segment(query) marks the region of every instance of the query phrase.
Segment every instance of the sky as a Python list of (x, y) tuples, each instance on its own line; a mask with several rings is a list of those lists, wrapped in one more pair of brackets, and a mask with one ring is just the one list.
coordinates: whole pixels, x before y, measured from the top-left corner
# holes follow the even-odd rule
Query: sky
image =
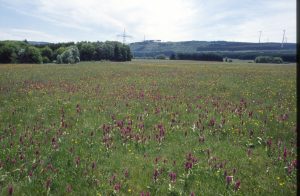
[(283, 30), (285, 29), (287, 42), (296, 43), (296, 0), (0, 0), (0, 40), (19, 40), (55, 42), (78, 41), (102, 41), (111, 40), (122, 41), (122, 37), (118, 37), (117, 34), (122, 34), (125, 28), (126, 34), (132, 36), (126, 39), (127, 43), (152, 39), (166, 41), (187, 41), (191, 40), (208, 41), (229, 41), (258, 42), (259, 38), (259, 31), (262, 31), (261, 38), (261, 42), (281, 42), (283, 37)]

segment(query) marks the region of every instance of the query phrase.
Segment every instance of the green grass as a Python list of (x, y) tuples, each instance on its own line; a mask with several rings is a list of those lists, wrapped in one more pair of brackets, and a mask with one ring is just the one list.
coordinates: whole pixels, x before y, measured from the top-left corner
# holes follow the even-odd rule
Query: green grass
[[(153, 195), (188, 195), (193, 192), (197, 195), (296, 195), (296, 167), (294, 163), (296, 157), (296, 64), (282, 65), (235, 63), (221, 63), (186, 61), (133, 61), (124, 63), (110, 62), (92, 62), (73, 65), (0, 65), (0, 195), (7, 195), (10, 187), (15, 195), (98, 195), (139, 195), (143, 192)], [(233, 176), (233, 180), (228, 186), (224, 175), (227, 171), (227, 176)], [(170, 172), (176, 173), (176, 180), (172, 183), (169, 176)], [(192, 169), (185, 169), (185, 163), (192, 163)], [(235, 191), (235, 184), (240, 181), (240, 188)], [(199, 142), (199, 136), (204, 137), (204, 142)], [(155, 169), (159, 174), (154, 181)], [(273, 141), (269, 146), (268, 141)]]

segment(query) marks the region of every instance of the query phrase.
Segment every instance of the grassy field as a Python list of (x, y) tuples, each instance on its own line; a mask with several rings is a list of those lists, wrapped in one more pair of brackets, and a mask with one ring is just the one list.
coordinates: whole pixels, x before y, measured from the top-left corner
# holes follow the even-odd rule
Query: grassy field
[(110, 62), (92, 62), (73, 65), (0, 65), (0, 195), (115, 195), (283, 195), (296, 195), (296, 173), (297, 169), (296, 154), (296, 64), (278, 65), (235, 63), (217, 63), (186, 61), (133, 61), (124, 63)]

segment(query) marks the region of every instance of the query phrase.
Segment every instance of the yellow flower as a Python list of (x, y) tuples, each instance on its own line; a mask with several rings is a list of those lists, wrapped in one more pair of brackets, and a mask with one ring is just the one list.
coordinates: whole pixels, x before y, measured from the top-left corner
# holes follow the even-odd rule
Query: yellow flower
[(282, 182), (278, 184), (280, 185), (281, 186), (282, 186), (286, 183)]
[(128, 189), (128, 192), (131, 192), (131, 189)]

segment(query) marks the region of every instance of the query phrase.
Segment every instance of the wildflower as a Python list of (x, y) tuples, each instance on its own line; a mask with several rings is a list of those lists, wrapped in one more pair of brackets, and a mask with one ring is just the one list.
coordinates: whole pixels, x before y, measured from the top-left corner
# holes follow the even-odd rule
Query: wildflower
[(205, 139), (204, 136), (200, 136), (199, 139), (199, 143), (204, 143)]
[(153, 178), (155, 182), (157, 181), (159, 174), (158, 170), (156, 169), (155, 169), (153, 174)]
[(240, 180), (237, 180), (235, 183), (234, 190), (235, 188), (235, 191), (239, 190), (240, 186)]
[(272, 146), (272, 139), (271, 138), (267, 141), (267, 145), (270, 150)]
[(96, 165), (96, 164), (95, 160), (92, 164), (92, 169), (95, 169)]
[(124, 172), (124, 177), (127, 178), (129, 177), (129, 173), (127, 168)]
[(252, 154), (252, 150), (250, 148), (247, 150), (247, 154), (249, 158)]
[(193, 192), (191, 192), (190, 196), (195, 196), (195, 193)]
[(282, 182), (278, 184), (280, 185), (281, 186), (282, 186), (286, 183)]
[(8, 187), (8, 195), (12, 196), (10, 195), (12, 195), (14, 190), (13, 191), (13, 187), (14, 186), (10, 185)]
[(284, 151), (283, 155), (284, 161), (286, 161), (287, 155), (287, 151), (286, 147), (284, 147)]
[(190, 168), (191, 169), (193, 164), (192, 163), (188, 161), (188, 162), (185, 163), (185, 169), (187, 172)]
[(212, 127), (215, 125), (216, 121), (213, 117), (209, 122), (209, 126), (213, 126)]
[(77, 103), (76, 108), (77, 113), (80, 113), (81, 111), (80, 105), (78, 104)]
[(66, 188), (67, 192), (71, 192), (72, 190), (72, 188), (70, 184), (68, 184)]
[(237, 169), (235, 167), (233, 170), (233, 175), (235, 175), (237, 171)]
[(171, 182), (175, 182), (176, 180), (176, 173), (174, 172), (170, 172), (169, 175)]
[(131, 191), (130, 187), (128, 190), (129, 194)]
[(140, 196), (150, 196), (150, 192), (146, 192), (146, 194), (143, 192), (141, 192)]
[(80, 157), (78, 156), (75, 160), (76, 166), (77, 168), (80, 163)]
[(118, 192), (119, 190), (120, 192), (121, 186), (121, 185), (122, 184), (118, 183), (114, 185), (114, 190)]
[(232, 182), (233, 180), (233, 176), (226, 176), (226, 181), (228, 187)]
[(49, 189), (51, 184), (51, 179), (48, 178), (45, 184), (46, 189)]

